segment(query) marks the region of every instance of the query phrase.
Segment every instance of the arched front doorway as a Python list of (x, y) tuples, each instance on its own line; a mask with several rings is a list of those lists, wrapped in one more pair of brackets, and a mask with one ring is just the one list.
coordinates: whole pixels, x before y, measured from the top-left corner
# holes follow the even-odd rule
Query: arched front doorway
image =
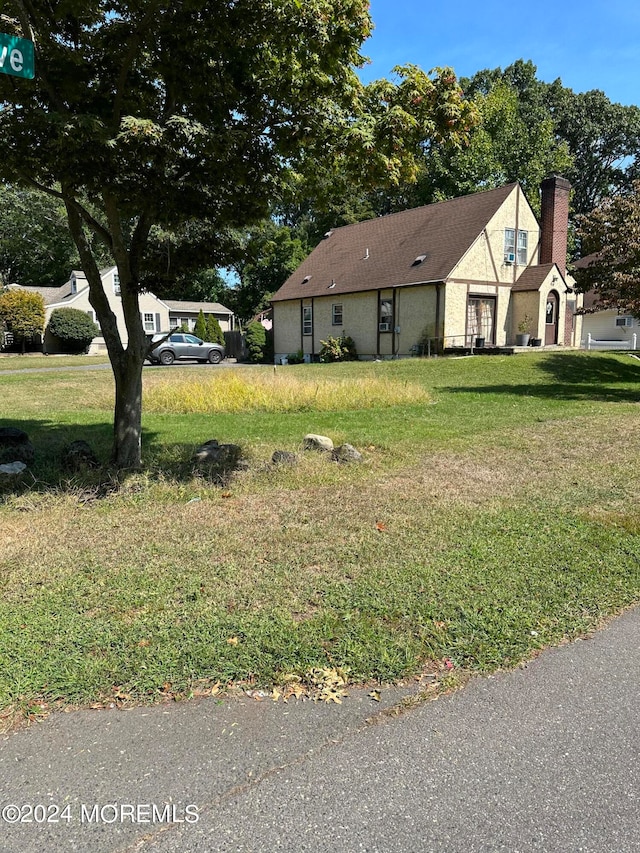
[(545, 345), (554, 345), (558, 343), (558, 328), (559, 298), (558, 294), (555, 290), (551, 290), (547, 297), (545, 315)]

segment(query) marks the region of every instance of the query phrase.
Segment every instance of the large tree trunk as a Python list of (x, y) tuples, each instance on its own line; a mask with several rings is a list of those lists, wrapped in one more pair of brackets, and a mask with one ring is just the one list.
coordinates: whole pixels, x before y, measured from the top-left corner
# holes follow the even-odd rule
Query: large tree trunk
[(141, 423), (142, 401), (142, 361), (129, 349), (123, 353), (117, 364), (112, 365), (115, 381), (114, 429), (114, 439), (111, 462), (119, 469), (138, 469), (141, 465), (141, 440), (142, 428)]
[(114, 440), (111, 461), (117, 469), (135, 469), (141, 467), (142, 367), (149, 347), (140, 316), (137, 280), (134, 270), (149, 230), (149, 223), (141, 219), (134, 230), (131, 257), (127, 252), (119, 221), (117, 207), (113, 199), (107, 198), (104, 203), (111, 230), (110, 234), (102, 233), (115, 259), (120, 279), (121, 301), (128, 338), (127, 347), (123, 346), (116, 318), (103, 287), (99, 269), (85, 235), (80, 206), (70, 193), (65, 199), (70, 229), (78, 250), (89, 286), (89, 300), (96, 313), (107, 348), (115, 381)]

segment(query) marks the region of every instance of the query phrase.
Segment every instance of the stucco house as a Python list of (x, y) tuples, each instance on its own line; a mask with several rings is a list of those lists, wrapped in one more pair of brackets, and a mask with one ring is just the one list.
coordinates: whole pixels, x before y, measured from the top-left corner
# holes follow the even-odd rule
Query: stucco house
[[(139, 297), (141, 315), (145, 331), (150, 334), (168, 331), (184, 324), (193, 329), (200, 310), (206, 315), (213, 314), (219, 322), (223, 332), (234, 330), (234, 313), (218, 303), (196, 302), (188, 302), (160, 299), (150, 292), (142, 292)], [(53, 309), (64, 307), (72, 307), (87, 313), (95, 323), (97, 319), (89, 300), (89, 286), (83, 271), (73, 271), (69, 280), (59, 288), (51, 287), (26, 287), (20, 289), (41, 293), (45, 302), (45, 337), (43, 343), (44, 352), (56, 352), (56, 342), (46, 331), (46, 327)], [(115, 315), (122, 340), (125, 345), (128, 339), (120, 295), (120, 287), (117, 267), (113, 266), (101, 271), (102, 283), (111, 308)], [(95, 354), (106, 352), (106, 345), (103, 338), (99, 336), (91, 344), (90, 353)], [(18, 284), (9, 287), (20, 287)]]
[(473, 346), (480, 337), (487, 346), (512, 346), (523, 327), (544, 346), (579, 346), (581, 318), (575, 314), (582, 301), (566, 271), (568, 215), (570, 183), (557, 175), (543, 181), (541, 224), (518, 183), (331, 230), (275, 294), (272, 300), (276, 362), (301, 349), (307, 361), (317, 359), (323, 339), (347, 333), (354, 339), (360, 358), (403, 357), (427, 350), (447, 350)]
[[(586, 312), (582, 319), (582, 327), (581, 346), (586, 349), (636, 349), (640, 347), (640, 319), (630, 314), (613, 309), (603, 309), (598, 306), (598, 293), (593, 289), (584, 294), (583, 308)], [(588, 255), (575, 262), (574, 266), (579, 269), (587, 267), (596, 255)]]

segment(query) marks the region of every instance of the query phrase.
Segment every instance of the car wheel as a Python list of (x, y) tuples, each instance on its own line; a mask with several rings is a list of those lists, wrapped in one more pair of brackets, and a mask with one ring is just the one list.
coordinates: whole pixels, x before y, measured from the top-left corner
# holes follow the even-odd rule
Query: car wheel
[(222, 359), (222, 355), (220, 351), (216, 350), (212, 350), (209, 352), (208, 359), (209, 363), (214, 364), (219, 364)]
[(173, 364), (175, 357), (174, 353), (169, 350), (161, 352), (159, 357), (160, 363), (167, 366)]

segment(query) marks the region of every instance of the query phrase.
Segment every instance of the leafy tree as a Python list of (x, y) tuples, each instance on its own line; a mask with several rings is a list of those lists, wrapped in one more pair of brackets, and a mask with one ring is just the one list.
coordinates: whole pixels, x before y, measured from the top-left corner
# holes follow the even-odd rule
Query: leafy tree
[(37, 335), (41, 335), (44, 329), (45, 315), (44, 301), (41, 295), (37, 293), (31, 293), (17, 289), (7, 288), (0, 292), (0, 322), (5, 330), (13, 334), (15, 342), (21, 344), (22, 352), (25, 352), (27, 343), (32, 341)]
[(58, 200), (32, 190), (13, 186), (0, 185), (0, 280), (6, 284), (15, 283), (28, 286), (59, 286), (68, 279), (70, 270), (77, 266), (78, 255), (68, 230), (64, 205)]
[[(36, 80), (27, 82), (0, 75), (1, 145), (0, 177), (39, 189), (62, 201), (115, 377), (113, 464), (121, 468), (138, 467), (141, 461), (142, 365), (149, 349), (139, 312), (139, 290), (150, 286), (159, 268), (158, 230), (177, 235), (176, 246), (188, 260), (192, 243), (200, 260), (204, 233), (221, 238), (233, 229), (265, 218), (287, 172), (310, 174), (318, 162), (329, 161), (334, 172), (355, 173), (377, 180), (400, 181), (415, 175), (414, 148), (426, 139), (463, 141), (474, 116), (450, 71), (428, 75), (411, 66), (400, 73), (399, 82), (381, 81), (363, 87), (353, 67), (362, 63), (359, 47), (371, 30), (367, 0), (191, 0), (187, 3), (150, 0), (96, 1), (4, 0), (3, 26), (37, 43)], [(98, 237), (117, 265), (129, 344), (124, 346), (102, 285), (92, 239)], [(194, 235), (188, 223), (200, 222)]]
[(195, 335), (203, 340), (207, 340), (207, 329), (206, 322), (203, 311), (201, 309), (195, 322), (194, 333)]
[(247, 325), (245, 337), (245, 344), (247, 352), (247, 358), (252, 363), (261, 363), (265, 360), (266, 331), (262, 324), (254, 320)]
[(209, 313), (206, 320), (206, 340), (209, 342), (218, 343), (225, 346), (225, 337), (219, 322), (215, 316)]
[(73, 351), (82, 352), (89, 346), (94, 338), (100, 334), (99, 328), (85, 312), (71, 307), (65, 307), (52, 310), (47, 329), (49, 333), (65, 344)]
[(581, 291), (595, 289), (599, 299), (598, 307), (618, 309), (640, 317), (640, 180), (634, 182), (629, 193), (606, 198), (590, 213), (580, 218), (580, 235), (584, 249), (588, 256), (588, 263), (575, 269), (574, 274)]
[(587, 214), (607, 196), (623, 191), (640, 164), (640, 108), (612, 103), (603, 92), (596, 90), (578, 94), (562, 86), (559, 80), (547, 88), (547, 98), (558, 138), (567, 143), (574, 165), (563, 173), (573, 184), (572, 207), (576, 214)]
[(567, 145), (557, 137), (552, 115), (546, 101), (546, 84), (536, 78), (536, 66), (529, 61), (519, 60), (505, 69), (486, 69), (460, 81), (465, 93), (477, 109), (481, 119), (470, 135), (469, 146), (461, 150), (441, 148), (428, 151), (423, 162), (420, 176), (415, 186), (408, 188), (391, 200), (391, 210), (433, 202), (499, 186), (517, 180), (522, 184), (534, 209), (539, 208), (539, 188), (541, 180), (550, 174), (565, 174), (571, 164)]
[(296, 232), (271, 220), (267, 221), (246, 233), (242, 255), (243, 260), (234, 265), (240, 281), (238, 286), (228, 294), (227, 307), (230, 307), (242, 322), (247, 322), (259, 312), (268, 307), (272, 295), (299, 265), (309, 252), (309, 246), (296, 236)]

